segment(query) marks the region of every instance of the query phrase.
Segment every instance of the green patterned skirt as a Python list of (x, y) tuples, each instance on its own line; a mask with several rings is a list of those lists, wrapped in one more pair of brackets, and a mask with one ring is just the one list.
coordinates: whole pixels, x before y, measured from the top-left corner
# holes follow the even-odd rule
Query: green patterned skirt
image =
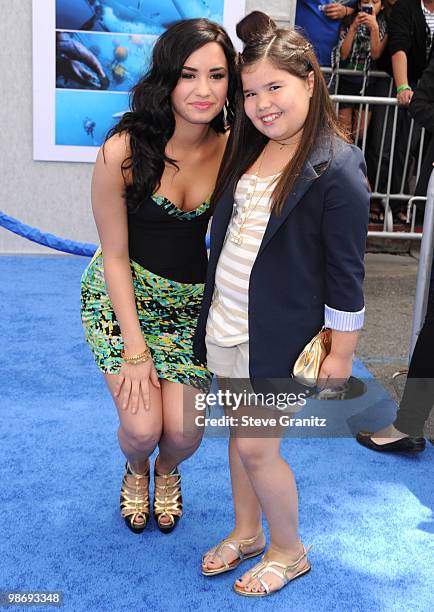
[[(193, 353), (192, 341), (203, 297), (204, 284), (193, 284), (181, 283), (161, 277), (146, 270), (132, 260), (131, 268), (137, 311), (145, 342), (151, 351), (156, 370), (160, 378), (193, 386), (207, 392), (211, 382), (212, 375), (206, 367), (196, 359)], [(99, 247), (81, 278), (81, 314), (85, 336), (99, 369), (105, 373), (118, 374), (123, 361), (121, 355), (123, 344), (120, 328), (108, 295), (105, 282), (101, 249)]]

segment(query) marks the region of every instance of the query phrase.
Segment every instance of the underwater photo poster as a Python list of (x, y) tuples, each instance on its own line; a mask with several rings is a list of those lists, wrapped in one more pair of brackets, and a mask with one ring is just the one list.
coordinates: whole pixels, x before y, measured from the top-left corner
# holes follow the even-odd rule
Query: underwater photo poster
[(182, 19), (204, 17), (223, 24), (238, 47), (234, 26), (245, 15), (245, 0), (33, 0), (33, 160), (94, 162), (98, 150), (109, 130), (129, 108), (129, 91), (147, 70), (156, 38), (172, 23)]

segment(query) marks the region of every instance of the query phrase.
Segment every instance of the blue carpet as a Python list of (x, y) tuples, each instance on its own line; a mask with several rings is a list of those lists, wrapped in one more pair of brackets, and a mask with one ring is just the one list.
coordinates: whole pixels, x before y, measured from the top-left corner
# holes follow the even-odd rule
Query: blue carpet
[[(182, 468), (186, 512), (175, 533), (164, 537), (152, 522), (144, 533), (137, 537), (126, 528), (118, 512), (118, 498), (124, 463), (116, 439), (117, 418), (112, 403), (83, 338), (79, 313), (79, 278), (88, 260), (77, 257), (4, 257), (0, 257), (2, 342), (0, 452), (1, 465), (0, 546), (0, 591), (63, 590), (66, 611), (108, 610), (113, 611), (150, 610), (158, 611), (259, 610), (345, 611), (398, 610), (426, 611), (432, 608), (433, 521), (432, 517), (434, 448), (430, 445), (417, 457), (383, 456), (367, 451), (351, 439), (286, 439), (282, 451), (296, 474), (300, 497), (300, 531), (305, 544), (313, 543), (312, 572), (269, 599), (251, 601), (230, 591), (236, 573), (206, 579), (199, 572), (200, 555), (225, 535), (233, 517), (225, 440), (206, 438), (198, 451)], [(374, 380), (372, 404), (385, 413), (393, 409), (393, 403)], [(356, 363), (356, 375), (370, 376), (362, 364)]]

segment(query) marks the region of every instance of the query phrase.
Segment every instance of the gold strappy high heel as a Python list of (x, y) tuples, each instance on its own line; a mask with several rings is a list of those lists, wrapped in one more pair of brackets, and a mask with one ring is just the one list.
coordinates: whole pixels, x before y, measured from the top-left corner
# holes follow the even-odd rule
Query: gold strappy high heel
[[(150, 467), (149, 460), (145, 474), (136, 474), (131, 468), (127, 461), (125, 467), (125, 472), (122, 483), (120, 498), (120, 506), (121, 514), (130, 530), (136, 533), (141, 533), (145, 528), (150, 515), (149, 498)], [(135, 480), (134, 484), (131, 483), (131, 478), (127, 479), (127, 476), (133, 476)], [(136, 518), (141, 518), (143, 522), (136, 522)]]
[[(309, 561), (305, 567), (290, 578), (286, 577), (287, 571), (296, 570), (300, 563), (306, 556), (313, 546), (311, 544), (307, 549), (303, 547), (304, 552), (296, 561), (287, 565), (273, 561), (269, 561), (263, 560), (253, 567), (250, 573), (250, 579), (246, 585), (240, 586), (235, 583), (234, 588), (235, 592), (241, 595), (248, 596), (263, 597), (279, 591), (290, 582), (298, 578), (312, 570)], [(282, 587), (271, 590), (268, 584), (262, 577), (267, 573), (272, 573), (278, 576), (283, 582)], [(255, 591), (246, 591), (245, 588), (251, 584), (256, 579), (262, 586), (265, 592)], [(275, 568), (281, 568), (281, 571)]]
[[(181, 517), (183, 512), (181, 485), (181, 476), (177, 467), (169, 474), (160, 474), (154, 466), (154, 494), (153, 513), (159, 529), (163, 533), (170, 533), (175, 527)], [(160, 520), (164, 517), (169, 517), (170, 521), (166, 523)], [(175, 481), (169, 485), (169, 479), (175, 478)]]
[[(260, 555), (264, 550), (265, 546), (256, 551), (248, 553), (244, 553), (242, 549), (247, 546), (252, 545), (259, 537), (262, 533), (262, 530), (260, 534), (248, 539), (224, 539), (219, 544), (203, 555), (202, 560), (202, 574), (206, 576), (211, 576), (231, 571), (239, 566), (243, 561)], [(224, 564), (223, 567), (212, 569), (204, 569), (204, 563), (207, 556), (215, 556)], [(221, 554), (224, 547), (230, 548), (236, 553), (238, 558), (235, 559), (229, 563), (227, 563)]]

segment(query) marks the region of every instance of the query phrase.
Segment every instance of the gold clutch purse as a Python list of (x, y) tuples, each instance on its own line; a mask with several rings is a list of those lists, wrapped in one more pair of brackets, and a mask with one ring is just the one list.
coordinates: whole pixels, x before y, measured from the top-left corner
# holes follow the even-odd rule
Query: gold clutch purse
[(315, 387), (317, 383), (318, 377), (323, 361), (330, 352), (331, 348), (332, 329), (324, 327), (311, 340), (304, 348), (295, 362), (293, 369), (293, 378), (304, 385), (311, 387)]

